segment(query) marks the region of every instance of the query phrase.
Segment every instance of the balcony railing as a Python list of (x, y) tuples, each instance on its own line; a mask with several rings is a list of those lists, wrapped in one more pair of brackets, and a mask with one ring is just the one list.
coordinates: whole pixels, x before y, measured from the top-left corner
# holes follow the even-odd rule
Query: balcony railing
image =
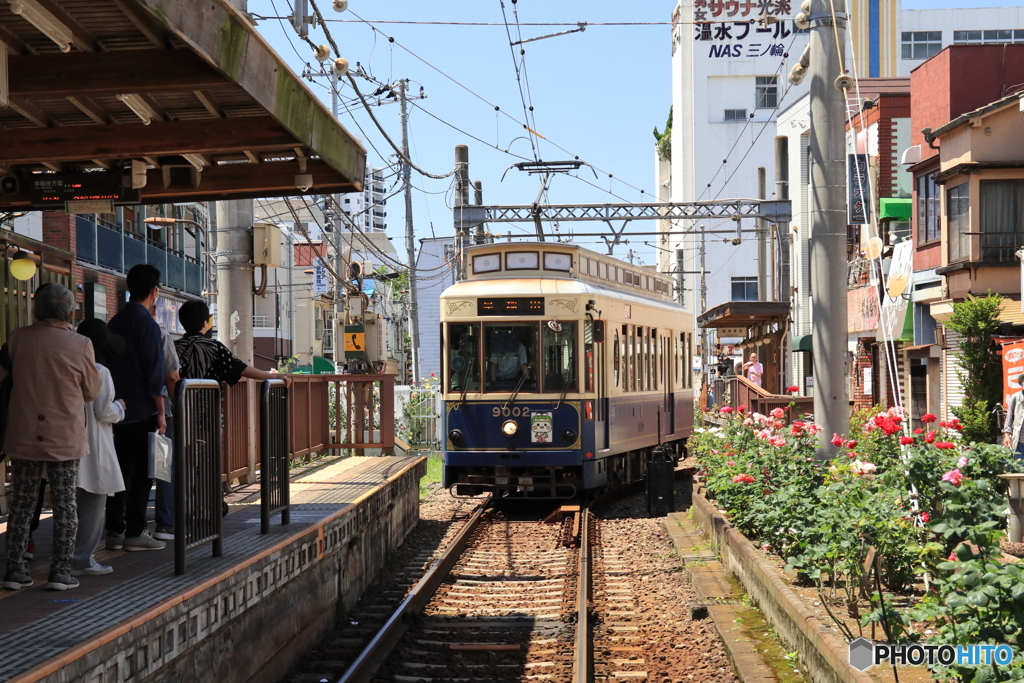
[(201, 264), (194, 258), (169, 252), (158, 242), (102, 224), (97, 223), (83, 216), (77, 216), (77, 259), (126, 273), (136, 264), (149, 263), (160, 270), (164, 285), (199, 295), (203, 293), (204, 273)]
[(1018, 262), (1014, 253), (1024, 245), (1024, 233), (1014, 231), (1012, 232), (982, 232), (981, 237), (981, 260), (987, 262)]

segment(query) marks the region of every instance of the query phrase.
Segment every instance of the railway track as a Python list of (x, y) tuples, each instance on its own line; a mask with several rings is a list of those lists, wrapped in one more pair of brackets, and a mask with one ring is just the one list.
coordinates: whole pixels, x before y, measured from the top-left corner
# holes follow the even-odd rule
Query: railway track
[(564, 516), (560, 523), (545, 524), (534, 521), (511, 521), (482, 505), (348, 669), (338, 683), (377, 681), (589, 681), (592, 673), (589, 594), (591, 514), (585, 509)]

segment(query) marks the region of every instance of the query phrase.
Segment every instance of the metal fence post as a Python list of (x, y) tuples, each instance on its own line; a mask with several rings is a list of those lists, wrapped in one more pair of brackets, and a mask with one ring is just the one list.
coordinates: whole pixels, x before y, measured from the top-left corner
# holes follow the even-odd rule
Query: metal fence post
[(270, 534), (270, 517), (277, 512), (281, 511), (281, 522), (284, 526), (290, 523), (290, 481), (289, 477), (290, 449), (288, 390), (284, 380), (274, 379), (261, 382), (260, 401), (260, 438), (261, 468), (260, 477), (261, 499), (261, 534)]
[(222, 427), (220, 384), (213, 380), (186, 379), (178, 382), (175, 393), (175, 429), (173, 471), (175, 503), (175, 573), (179, 575), (186, 573), (186, 551), (210, 541), (213, 545), (213, 556), (218, 557), (223, 553), (222, 536), (221, 445)]

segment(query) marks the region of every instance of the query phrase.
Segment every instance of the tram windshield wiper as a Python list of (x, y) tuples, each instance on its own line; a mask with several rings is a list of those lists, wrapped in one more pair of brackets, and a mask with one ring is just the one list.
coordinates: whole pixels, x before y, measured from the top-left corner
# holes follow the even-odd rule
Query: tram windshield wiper
[(523, 366), (521, 378), (517, 384), (512, 395), (505, 404), (504, 408), (511, 408), (514, 404), (514, 402), (521, 388), (528, 377), (529, 370), (533, 367), (533, 363), (528, 363)]
[(469, 370), (473, 365), (475, 359), (470, 355), (470, 360), (462, 372), (462, 378), (463, 390), (462, 390), (459, 402), (455, 408), (456, 410), (465, 404), (465, 399), (468, 388), (468, 376)]

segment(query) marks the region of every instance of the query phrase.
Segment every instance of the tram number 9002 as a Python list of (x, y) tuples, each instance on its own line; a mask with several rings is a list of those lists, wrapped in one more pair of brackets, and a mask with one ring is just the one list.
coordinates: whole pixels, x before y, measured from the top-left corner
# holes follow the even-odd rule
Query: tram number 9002
[(511, 407), (513, 408), (496, 406), (492, 408), (492, 417), (530, 417), (530, 407)]

